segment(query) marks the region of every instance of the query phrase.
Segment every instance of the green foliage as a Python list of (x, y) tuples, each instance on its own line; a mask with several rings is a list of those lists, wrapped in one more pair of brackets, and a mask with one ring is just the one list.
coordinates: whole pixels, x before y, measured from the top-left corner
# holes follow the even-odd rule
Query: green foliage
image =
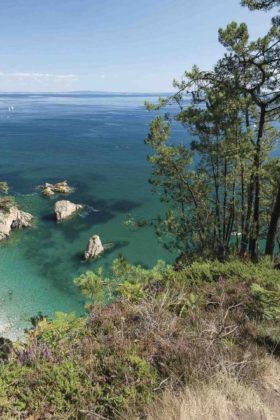
[(28, 397), (29, 392), (21, 394), (22, 390), (25, 385), (27, 376), (32, 372), (32, 369), (15, 363), (11, 363), (7, 364), (0, 364), (0, 413), (8, 411), (12, 414), (16, 410), (25, 410), (26, 406), (30, 400)]
[[(224, 263), (217, 261), (196, 261), (179, 272), (160, 261), (152, 270), (130, 264), (121, 257), (113, 262), (110, 278), (105, 278), (101, 269), (94, 276), (86, 274), (79, 282), (81, 288), (85, 285), (86, 296), (94, 299), (104, 281), (111, 283), (117, 298), (106, 305), (92, 304), (88, 316), (82, 317), (58, 313), (53, 321), (42, 316), (27, 335), (25, 343), (16, 343), (8, 359), (0, 365), (0, 418), (43, 417), (76, 419), (102, 417), (115, 420), (124, 410), (134, 409), (142, 417), (143, 409), (166, 385), (177, 388), (195, 381), (203, 381), (223, 370), (229, 369), (229, 373), (242, 381), (256, 381), (260, 366), (259, 358), (267, 351), (272, 351), (279, 344), (280, 272), (274, 269), (270, 259), (265, 259), (256, 264), (239, 260), (231, 260)], [(88, 288), (88, 278), (93, 278), (92, 285)]]
[(249, 279), (254, 280), (267, 287), (272, 287), (280, 288), (280, 274), (279, 270), (274, 269), (273, 264), (268, 258), (263, 258), (257, 265), (249, 261), (245, 262), (239, 259), (233, 259), (223, 263), (217, 260), (213, 261), (197, 261), (193, 263), (188, 267), (184, 268), (181, 272), (169, 277), (179, 280), (183, 284), (192, 285), (199, 284), (202, 282), (210, 282), (219, 280), (219, 278), (224, 278), (228, 280), (236, 280), (234, 279), (244, 280)]
[(0, 181), (0, 193), (5, 194), (4, 196), (2, 195), (0, 195), (0, 210), (7, 212), (9, 211), (11, 207), (15, 206), (16, 202), (15, 203), (15, 198), (12, 196), (8, 196), (7, 194), (9, 191), (9, 187), (7, 183), (2, 181)]
[[(270, 10), (274, 7), (280, 6), (280, 0), (241, 0), (241, 5), (249, 7), (250, 10), (262, 10), (266, 11)], [(280, 22), (280, 15), (273, 17), (272, 20), (273, 25), (278, 26), (279, 26)]]
[(39, 337), (46, 343), (52, 347), (56, 346), (59, 341), (62, 340), (80, 339), (83, 336), (85, 323), (86, 321), (84, 317), (77, 317), (73, 314), (70, 313), (68, 314), (60, 312), (57, 312), (54, 319), (50, 322), (48, 318), (44, 318), (40, 320), (37, 324), (35, 329), (30, 330), (30, 338), (34, 337)]
[[(150, 133), (146, 142), (155, 152), (148, 158), (153, 170), (150, 182), (160, 194), (161, 201), (167, 203), (168, 208), (164, 217), (159, 217), (155, 223), (157, 233), (169, 239), (169, 246), (185, 252), (195, 251), (207, 256), (213, 255), (224, 258), (232, 244), (232, 234), (241, 230), (246, 212), (244, 201), (245, 184), (250, 178), (250, 169), (253, 160), (252, 133), (249, 128), (244, 130), (243, 116), (248, 108), (249, 102), (237, 93), (234, 87), (229, 85), (223, 90), (213, 86), (200, 87), (203, 82), (204, 74), (196, 67), (190, 72), (186, 73), (186, 79), (176, 87), (183, 92), (180, 102), (180, 111), (173, 118), (188, 128), (197, 137), (190, 147), (183, 144), (172, 144), (169, 139), (171, 123), (171, 117), (159, 117), (151, 124)], [(190, 90), (194, 94), (191, 104), (186, 106), (184, 101)], [(170, 102), (178, 102), (178, 98), (171, 97)]]
[(80, 276), (73, 281), (80, 289), (83, 295), (84, 296), (92, 301), (94, 300), (97, 303), (105, 303), (105, 296), (104, 287), (106, 284), (103, 277), (103, 269), (100, 267), (96, 273), (88, 271)]
[(268, 290), (258, 284), (252, 284), (251, 290), (254, 298), (259, 306), (262, 314), (263, 318), (268, 319), (280, 319), (280, 281), (276, 290)]
[(162, 261), (158, 261), (152, 270), (145, 269), (138, 265), (133, 265), (127, 262), (122, 256), (113, 261), (111, 269), (111, 277), (105, 277), (102, 268), (99, 268), (96, 272), (88, 271), (73, 281), (80, 288), (83, 295), (88, 298), (90, 303), (94, 302), (95, 303), (102, 304), (110, 302), (113, 298), (124, 298), (133, 301), (137, 301), (145, 297), (145, 293), (144, 289), (150, 280), (159, 281), (173, 269)]
[(138, 283), (134, 283), (134, 284), (128, 281), (125, 281), (124, 283), (119, 286), (116, 290), (119, 295), (124, 298), (132, 302), (136, 302), (142, 300), (145, 295), (143, 290), (143, 286), (140, 282)]
[[(81, 398), (88, 382), (86, 378), (81, 372), (81, 368), (72, 361), (64, 360), (58, 364), (50, 365), (46, 363), (42, 363), (31, 369), (17, 364), (16, 363), (0, 367), (0, 412), (8, 411), (16, 417), (18, 413), (27, 409), (43, 414), (44, 408), (42, 402), (43, 395), (46, 403), (50, 407), (54, 406), (57, 414), (65, 414), (71, 412), (71, 407), (78, 402)], [(24, 393), (21, 389), (25, 389)]]
[[(40, 384), (37, 392), (45, 393), (49, 402), (55, 406), (58, 413), (66, 413), (71, 411), (71, 406), (81, 401), (82, 397), (90, 383), (86, 377), (81, 366), (73, 360), (64, 360), (58, 364), (51, 366), (46, 365), (40, 366)], [(40, 406), (36, 400), (33, 403), (35, 407), (40, 409)]]
[(247, 46), (249, 39), (249, 35), (247, 26), (244, 22), (239, 25), (234, 21), (227, 25), (227, 30), (219, 29), (219, 40), (226, 48), (233, 49), (238, 53), (242, 53), (242, 52)]
[(10, 208), (16, 205), (16, 202), (14, 197), (10, 196), (1, 196), (0, 199), (0, 209), (4, 211), (5, 212), (9, 212)]
[(0, 181), (0, 191), (3, 193), (8, 193), (9, 189), (8, 184), (6, 182)]
[(280, 4), (280, 0), (242, 0), (241, 3), (243, 6), (247, 6), (248, 7), (252, 10), (268, 10), (274, 7), (275, 6), (279, 6)]
[[(192, 293), (190, 293), (186, 299), (185, 304), (189, 310), (194, 310), (198, 307), (201, 302), (201, 298), (198, 294)], [(182, 315), (182, 312), (181, 313)]]
[(159, 281), (164, 277), (168, 271), (172, 270), (172, 267), (161, 260), (159, 260), (152, 270), (146, 269), (139, 265), (135, 265), (131, 264), (126, 260), (122, 257), (114, 260), (111, 268), (112, 276), (116, 279), (118, 283), (122, 283), (126, 280), (132, 283), (139, 283), (139, 282), (143, 285), (147, 284), (149, 280), (153, 279)]
[[(273, 26), (266, 35), (254, 41), (250, 40), (248, 28), (245, 23), (239, 24), (233, 21), (224, 29), (219, 29), (219, 41), (229, 51), (217, 63), (212, 71), (202, 71), (195, 65), (191, 71), (187, 71), (182, 81), (173, 83), (178, 92), (166, 99), (160, 98), (157, 107), (146, 103), (147, 109), (161, 109), (171, 104), (178, 105), (178, 112), (174, 114), (159, 115), (151, 124), (149, 133), (146, 143), (151, 147), (153, 152), (148, 158), (153, 168), (151, 182), (167, 209), (165, 216), (159, 217), (154, 223), (157, 233), (163, 236), (167, 246), (185, 253), (195, 252), (207, 257), (216, 257), (223, 260), (233, 251), (239, 250), (241, 256), (249, 256), (254, 260), (258, 260), (260, 241), (266, 238), (266, 253), (272, 257), (280, 212), (280, 182), (275, 188), (275, 177), (267, 172), (278, 131), (272, 128), (270, 123), (279, 119), (279, 103), (280, 49), (279, 26), (275, 17)], [(173, 122), (179, 122), (197, 138), (190, 146), (182, 144), (172, 144), (170, 140), (171, 130)], [(278, 4), (278, 1), (267, 1), (250, 0), (242, 2), (251, 8), (266, 9)]]

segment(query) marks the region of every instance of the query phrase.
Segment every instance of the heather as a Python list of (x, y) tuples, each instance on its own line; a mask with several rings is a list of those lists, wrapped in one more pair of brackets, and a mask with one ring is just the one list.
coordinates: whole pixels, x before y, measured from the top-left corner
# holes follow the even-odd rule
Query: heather
[(103, 418), (112, 419), (122, 417), (133, 411), (133, 418), (146, 418), (145, 409), (167, 392), (180, 393), (186, 387), (207, 383), (221, 374), (245, 387), (259, 383), (266, 366), (267, 355), (276, 358), (280, 351), (279, 321), (280, 317), (280, 273), (269, 260), (265, 259), (255, 265), (249, 262), (234, 259), (225, 263), (214, 261), (194, 263), (179, 271), (160, 262), (151, 270), (131, 265), (121, 257), (113, 263), (111, 275), (106, 277), (102, 271), (88, 272), (75, 281), (88, 300), (87, 304), (88, 316), (78, 317), (71, 314), (58, 314), (54, 320), (49, 320), (41, 315), (34, 323), (34, 328), (27, 333), (27, 343), (14, 343), (13, 347), (7, 349), (0, 367), (0, 396), (1, 418), (60, 418), (64, 419)]

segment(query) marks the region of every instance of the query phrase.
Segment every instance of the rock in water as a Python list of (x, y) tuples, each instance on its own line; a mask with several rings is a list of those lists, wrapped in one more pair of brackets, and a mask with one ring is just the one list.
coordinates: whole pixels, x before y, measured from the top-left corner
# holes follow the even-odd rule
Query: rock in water
[(72, 189), (68, 184), (67, 181), (62, 181), (64, 182), (59, 182), (55, 184), (45, 183), (42, 187), (41, 185), (42, 192), (44, 196), (49, 197), (55, 194), (56, 193), (60, 193), (67, 194), (73, 191), (73, 187)]
[(52, 188), (55, 193), (62, 193), (66, 194), (71, 192), (72, 190), (72, 188), (68, 185), (67, 181), (62, 181), (64, 182), (61, 182), (54, 184), (53, 188)]
[(83, 206), (79, 204), (75, 204), (67, 200), (56, 201), (54, 208), (54, 210), (56, 217), (56, 219), (59, 221), (63, 220), (71, 216), (78, 211), (83, 208)]
[(12, 206), (8, 211), (0, 210), (0, 240), (7, 238), (10, 234), (11, 229), (19, 229), (31, 226), (31, 222), (34, 217), (30, 214), (20, 210), (16, 206)]
[(95, 258), (99, 255), (104, 251), (104, 248), (101, 241), (100, 237), (97, 235), (93, 235), (89, 240), (88, 244), (87, 249), (85, 252), (85, 260), (89, 260), (93, 258)]
[(43, 188), (42, 192), (44, 196), (49, 197), (55, 194), (53, 190), (52, 191), (51, 187), (47, 186), (48, 187)]

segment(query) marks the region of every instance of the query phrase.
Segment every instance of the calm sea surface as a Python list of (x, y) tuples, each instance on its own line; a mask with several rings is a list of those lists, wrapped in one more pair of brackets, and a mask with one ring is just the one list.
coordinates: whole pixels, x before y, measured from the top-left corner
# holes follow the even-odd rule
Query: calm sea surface
[[(73, 284), (73, 279), (85, 270), (94, 269), (101, 265), (108, 269), (113, 259), (122, 254), (132, 262), (151, 266), (159, 259), (171, 260), (172, 256), (165, 251), (149, 227), (132, 231), (123, 223), (129, 215), (138, 218), (147, 218), (157, 215), (160, 211), (159, 199), (150, 192), (148, 181), (150, 168), (146, 160), (148, 149), (143, 143), (150, 122), (154, 115), (144, 110), (145, 95), (124, 96), (108, 95), (0, 95), (0, 178), (8, 182), (14, 195), (25, 210), (30, 212), (36, 217), (32, 229), (13, 232), (10, 239), (0, 244), (0, 334), (13, 338), (20, 335), (25, 327), (29, 326), (29, 318), (40, 311), (51, 316), (57, 311), (82, 313), (84, 302), (78, 290)], [(44, 199), (36, 187), (44, 182), (58, 182), (66, 179), (75, 188), (75, 192), (68, 197), (71, 201), (88, 205), (88, 208), (72, 219), (60, 224), (56, 223), (53, 216), (54, 199)], [(89, 237), (95, 233), (100, 235), (102, 242), (115, 244), (98, 261), (85, 264), (82, 258)], [(176, 128), (174, 138), (182, 140), (187, 135)], [(157, 97), (148, 97), (152, 102)]]

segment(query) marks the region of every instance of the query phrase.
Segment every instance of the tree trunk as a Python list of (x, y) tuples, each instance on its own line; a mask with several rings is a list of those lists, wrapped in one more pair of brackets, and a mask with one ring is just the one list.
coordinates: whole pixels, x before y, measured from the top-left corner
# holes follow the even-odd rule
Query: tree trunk
[(257, 140), (255, 155), (254, 164), (255, 162), (255, 174), (254, 178), (255, 184), (255, 197), (253, 219), (253, 231), (252, 242), (251, 257), (254, 261), (258, 260), (258, 244), (260, 228), (260, 178), (261, 156), (262, 143), (265, 121), (265, 106), (261, 106), (260, 118), (259, 125)]
[(224, 164), (224, 175), (223, 173), (224, 179), (224, 191), (223, 210), (223, 235), (222, 240), (224, 245), (226, 241), (226, 230), (227, 212), (227, 206), (228, 188), (227, 181), (228, 169), (228, 165), (227, 160), (225, 157)]
[(245, 219), (245, 202), (244, 198), (245, 194), (244, 189), (244, 167), (242, 162), (241, 167), (241, 231), (243, 236), (244, 231)]
[(247, 256), (250, 234), (251, 218), (253, 202), (254, 190), (254, 183), (253, 174), (251, 174), (250, 180), (248, 188), (247, 199), (247, 212), (245, 222), (244, 230), (242, 233), (241, 245), (240, 250), (240, 256), (243, 257)]
[[(253, 168), (250, 178), (249, 184), (247, 188), (247, 210), (245, 215), (245, 193), (244, 188), (245, 190), (244, 179), (244, 167), (242, 163), (241, 170), (241, 192), (242, 214), (241, 219), (242, 231), (242, 235), (239, 254), (242, 258), (243, 257), (247, 256), (249, 243), (250, 230), (252, 209), (253, 204), (254, 188)], [(246, 108), (245, 115), (245, 120), (247, 131), (250, 127), (249, 112)]]
[(276, 237), (278, 224), (280, 217), (280, 183), (279, 181), (278, 188), (275, 204), (274, 202), (274, 205), (272, 210), (271, 217), (269, 227), (266, 242), (266, 247), (265, 251), (266, 255), (271, 255), (269, 256), (273, 257), (273, 254)]

